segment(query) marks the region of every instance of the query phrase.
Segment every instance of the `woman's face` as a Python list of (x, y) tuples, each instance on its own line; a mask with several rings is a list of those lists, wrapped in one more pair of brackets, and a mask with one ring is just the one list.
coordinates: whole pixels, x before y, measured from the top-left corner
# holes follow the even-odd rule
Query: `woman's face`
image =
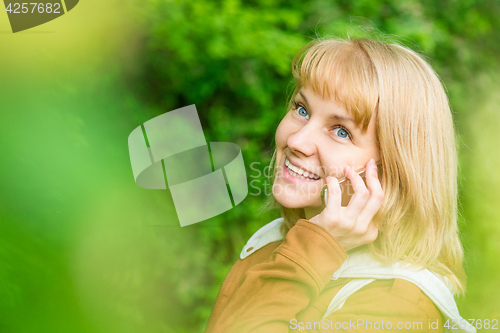
[[(339, 178), (344, 176), (343, 169), (347, 164), (355, 170), (365, 167), (368, 161), (373, 157), (377, 162), (380, 158), (376, 138), (376, 112), (371, 118), (366, 132), (352, 120), (352, 116), (343, 108), (342, 104), (334, 100), (325, 100), (320, 96), (316, 95), (309, 87), (302, 87), (295, 98), (293, 107), (282, 120), (276, 132), (277, 153), (276, 158), (276, 178), (273, 185), (273, 195), (280, 204), (288, 208), (305, 208), (306, 218), (310, 218), (320, 213), (322, 209), (320, 192), (328, 175)], [(286, 166), (291, 163), (293, 170)]]

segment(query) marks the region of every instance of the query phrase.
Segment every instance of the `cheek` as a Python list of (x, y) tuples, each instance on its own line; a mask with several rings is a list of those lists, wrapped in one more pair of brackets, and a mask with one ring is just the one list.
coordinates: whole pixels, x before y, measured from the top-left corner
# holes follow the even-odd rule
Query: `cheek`
[(343, 151), (338, 149), (333, 148), (318, 152), (321, 157), (320, 161), (322, 168), (322, 170), (326, 175), (335, 177), (340, 178), (344, 176), (343, 169), (345, 165), (351, 165), (353, 162), (353, 158), (352, 151)]
[(288, 118), (288, 116), (285, 116), (280, 123), (276, 131), (275, 140), (277, 148), (278, 149), (282, 149), (286, 146), (288, 137), (292, 134), (292, 127), (293, 127)]

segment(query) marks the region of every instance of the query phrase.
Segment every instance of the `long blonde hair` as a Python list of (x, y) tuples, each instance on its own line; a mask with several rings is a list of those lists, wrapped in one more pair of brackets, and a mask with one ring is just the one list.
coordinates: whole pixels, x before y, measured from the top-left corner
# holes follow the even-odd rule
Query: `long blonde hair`
[[(377, 240), (369, 246), (371, 253), (379, 260), (388, 264), (401, 260), (422, 266), (444, 277), (456, 295), (464, 292), (465, 276), (462, 264), (463, 252), (458, 233), (457, 182), (457, 148), (452, 115), (444, 88), (433, 69), (415, 52), (402, 46), (364, 38), (347, 40), (319, 38), (305, 45), (293, 59), (292, 68), (295, 81), (295, 88), (288, 102), (288, 110), (301, 87), (306, 85), (323, 98), (335, 99), (341, 102), (358, 123), (366, 129), (373, 113), (377, 110), (376, 133), (382, 164), (382, 185), (385, 195), (383, 205), (375, 217), (381, 227)], [(284, 234), (301, 218), (305, 218), (304, 209), (291, 209), (281, 206), (271, 194), (264, 207), (279, 208), (284, 219), (281, 230)], [(275, 177), (275, 150), (271, 163)]]

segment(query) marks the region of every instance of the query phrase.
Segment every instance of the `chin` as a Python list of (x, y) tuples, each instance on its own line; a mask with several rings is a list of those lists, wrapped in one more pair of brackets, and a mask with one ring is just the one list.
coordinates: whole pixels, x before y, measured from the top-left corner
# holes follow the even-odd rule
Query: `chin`
[(300, 200), (295, 199), (297, 198), (285, 197), (281, 195), (276, 195), (272, 194), (277, 202), (283, 207), (291, 209), (304, 208), (303, 202)]
[(273, 187), (273, 195), (276, 201), (284, 207), (292, 209), (320, 206), (318, 204), (316, 196), (312, 193), (301, 193), (292, 187), (282, 186), (279, 184), (275, 184)]

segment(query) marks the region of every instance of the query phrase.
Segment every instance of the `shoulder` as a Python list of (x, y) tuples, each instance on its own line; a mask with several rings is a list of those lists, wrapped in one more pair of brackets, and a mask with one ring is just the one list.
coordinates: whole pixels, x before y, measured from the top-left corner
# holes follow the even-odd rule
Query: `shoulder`
[(432, 300), (417, 286), (411, 282), (400, 278), (396, 278), (393, 280), (393, 284), (390, 291), (391, 296), (395, 299), (401, 300), (402, 303), (408, 303), (411, 308), (412, 304), (414, 308), (419, 311), (424, 318), (431, 319), (439, 319), (440, 323), (442, 321), (442, 317), (440, 312)]
[[(337, 301), (332, 303), (332, 311), (338, 304), (341, 308), (336, 313), (347, 311), (353, 313), (365, 313), (379, 317), (386, 316), (400, 320), (430, 321), (442, 323), (442, 315), (457, 317), (459, 316), (453, 296), (447, 286), (437, 275), (426, 269), (414, 267), (402, 261), (389, 265), (385, 265), (374, 258), (366, 248), (350, 254), (348, 259), (342, 267), (334, 273), (334, 278), (343, 278), (364, 279), (368, 284), (351, 282), (353, 288), (344, 290), (336, 295)], [(339, 304), (344, 299), (343, 306)]]
[(342, 308), (332, 314), (329, 318), (350, 318), (354, 313), (363, 314), (359, 319), (371, 320), (374, 322), (391, 322), (395, 329), (399, 323), (411, 323), (412, 327), (412, 331), (428, 331), (429, 323), (439, 322), (440, 330), (432, 330), (435, 332), (442, 332), (443, 316), (431, 299), (417, 286), (411, 282), (400, 278), (376, 280), (361, 289), (349, 297)]
[(401, 315), (422, 317), (428, 319), (437, 319), (441, 318), (440, 312), (431, 299), (417, 286), (411, 282), (401, 278), (395, 278), (387, 280), (377, 280), (363, 288), (353, 295), (347, 300), (346, 305), (350, 301), (353, 303), (359, 303), (360, 299), (369, 295), (378, 299), (377, 304), (381, 306), (387, 307), (387, 310), (394, 310), (393, 313), (397, 313)]

